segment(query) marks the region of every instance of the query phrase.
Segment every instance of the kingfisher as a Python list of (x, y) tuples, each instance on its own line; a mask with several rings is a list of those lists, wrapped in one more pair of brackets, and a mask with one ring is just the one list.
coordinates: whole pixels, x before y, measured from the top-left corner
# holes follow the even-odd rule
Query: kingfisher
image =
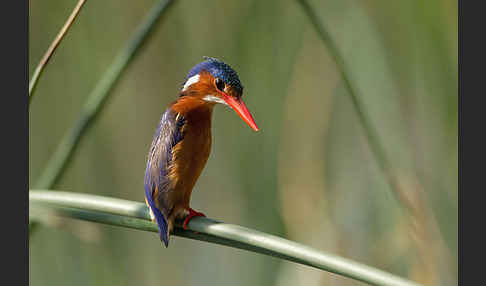
[(211, 144), (211, 122), (213, 109), (216, 104), (222, 104), (231, 108), (255, 131), (259, 130), (251, 114), (242, 99), (243, 87), (236, 72), (227, 64), (220, 60), (204, 56), (204, 61), (194, 66), (187, 75), (178, 96), (177, 100), (171, 103), (163, 114), (157, 128), (148, 154), (144, 185), (145, 191), (145, 201), (149, 209), (151, 218), (158, 226), (160, 239), (168, 247), (169, 237), (174, 227), (174, 221), (184, 219), (183, 227), (185, 230), (190, 219), (197, 216), (206, 216), (202, 213), (194, 210), (190, 206), (190, 198), (193, 188), (203, 169), (210, 154)]

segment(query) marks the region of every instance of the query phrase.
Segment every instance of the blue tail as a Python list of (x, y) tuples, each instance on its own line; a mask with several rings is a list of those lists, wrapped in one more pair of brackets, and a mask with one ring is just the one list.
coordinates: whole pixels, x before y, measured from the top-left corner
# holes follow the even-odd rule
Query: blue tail
[(169, 243), (168, 236), (168, 226), (167, 222), (165, 218), (161, 212), (155, 205), (155, 204), (151, 195), (146, 193), (146, 197), (150, 207), (155, 217), (159, 230), (159, 234), (161, 241), (163, 241), (166, 247), (168, 247), (168, 241)]

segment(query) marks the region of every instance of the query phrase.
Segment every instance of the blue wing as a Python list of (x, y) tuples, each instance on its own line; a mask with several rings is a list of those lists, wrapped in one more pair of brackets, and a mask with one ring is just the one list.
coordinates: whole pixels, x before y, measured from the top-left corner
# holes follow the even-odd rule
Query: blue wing
[(170, 191), (169, 186), (171, 185), (167, 176), (172, 157), (172, 148), (183, 139), (182, 128), (185, 122), (185, 120), (183, 116), (172, 111), (169, 107), (163, 115), (156, 131), (150, 148), (145, 175), (145, 195), (148, 203), (154, 215), (159, 228), (159, 234), (161, 239), (167, 248), (169, 233), (167, 219), (171, 211), (173, 206), (163, 198), (162, 194)]

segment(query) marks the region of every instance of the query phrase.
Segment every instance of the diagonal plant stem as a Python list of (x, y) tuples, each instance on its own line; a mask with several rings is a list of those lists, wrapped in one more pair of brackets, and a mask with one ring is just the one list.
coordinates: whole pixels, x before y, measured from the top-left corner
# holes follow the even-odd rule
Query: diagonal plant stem
[(170, 6), (173, 1), (169, 0), (161, 0), (153, 7), (130, 41), (120, 51), (113, 62), (89, 96), (78, 120), (74, 125), (65, 135), (47, 164), (36, 185), (37, 188), (45, 189), (54, 187), (66, 168), (70, 158), (74, 153), (82, 137), (88, 129), (91, 124), (102, 109), (112, 90), (121, 76), (123, 72), (136, 56), (140, 49), (152, 33), (158, 22)]
[(401, 186), (400, 182), (391, 162), (385, 151), (384, 145), (380, 141), (376, 130), (372, 124), (369, 116), (366, 114), (364, 106), (360, 100), (356, 89), (349, 77), (350, 73), (333, 39), (330, 35), (322, 22), (318, 18), (315, 12), (309, 4), (307, 0), (298, 0), (307, 16), (308, 16), (314, 28), (321, 39), (327, 47), (329, 53), (334, 60), (346, 88), (351, 99), (352, 103), (362, 125), (366, 137), (371, 150), (374, 155), (379, 166), (391, 188), (393, 194), (400, 204), (411, 217), (411, 221), (415, 233), (419, 239), (415, 239), (422, 259), (426, 259), (425, 266), (429, 267), (435, 262), (429, 258), (434, 256), (433, 249), (426, 247), (420, 242), (434, 240), (441, 242), (443, 239), (438, 231), (438, 225), (432, 213), (426, 209), (427, 199), (420, 187), (417, 187), (406, 190)]
[(359, 99), (357, 91), (349, 76), (350, 73), (332, 37), (319, 19), (307, 0), (298, 0), (307, 16), (308, 16), (317, 33), (326, 46), (330, 55), (335, 62), (342, 79), (350, 97), (355, 110), (363, 127), (369, 146), (376, 159), (379, 166), (392, 189), (395, 196), (403, 203), (406, 199), (400, 187), (391, 162), (386, 153), (382, 143), (380, 141), (377, 132), (373, 126), (369, 117), (366, 113), (363, 103)]
[[(57, 182), (65, 170), (81, 139), (102, 108), (109, 96), (111, 91), (129, 64), (135, 57), (140, 49), (149, 37), (159, 21), (174, 1), (170, 0), (159, 0), (150, 11), (129, 42), (120, 51), (111, 65), (105, 73), (92, 92), (91, 92), (78, 120), (74, 125), (64, 136), (54, 153), (49, 160), (44, 170), (35, 186), (42, 189), (52, 188)], [(33, 217), (29, 224), (29, 235), (33, 234), (38, 225), (38, 221)]]
[[(190, 220), (187, 231), (177, 225), (174, 232), (175, 236), (183, 237), (227, 246), (267, 255), (313, 267), (374, 285), (418, 286), (419, 284), (372, 267), (361, 264), (354, 261), (330, 254), (275, 236), (240, 226), (225, 223), (202, 217), (198, 217)], [(157, 225), (150, 220), (148, 209), (144, 203), (130, 201), (93, 195), (55, 191), (48, 191), (30, 190), (29, 195), (29, 202), (32, 209), (31, 213), (41, 212), (79, 219), (147, 231), (158, 232)]]
[(64, 37), (74, 22), (84, 4), (85, 4), (86, 0), (79, 0), (77, 4), (71, 14), (62, 28), (54, 40), (51, 44), (39, 63), (34, 72), (29, 84), (29, 106), (32, 99), (38, 82), (41, 75), (50, 59)]

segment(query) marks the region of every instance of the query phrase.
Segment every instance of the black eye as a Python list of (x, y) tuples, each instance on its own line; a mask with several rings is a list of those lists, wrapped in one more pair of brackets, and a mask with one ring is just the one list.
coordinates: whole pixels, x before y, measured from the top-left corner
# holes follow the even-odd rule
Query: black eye
[(218, 78), (216, 78), (215, 82), (216, 86), (220, 91), (224, 91), (225, 85), (222, 79)]

